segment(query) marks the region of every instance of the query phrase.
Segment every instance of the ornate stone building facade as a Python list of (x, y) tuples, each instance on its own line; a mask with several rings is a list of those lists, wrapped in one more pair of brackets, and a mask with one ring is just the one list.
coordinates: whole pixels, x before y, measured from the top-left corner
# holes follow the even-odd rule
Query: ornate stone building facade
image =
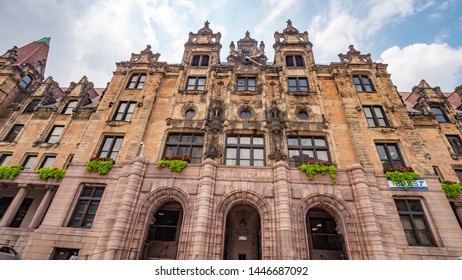
[[(113, 77), (104, 90), (98, 89), (85, 77), (63, 89), (50, 77), (44, 79), (44, 60), (22, 61), (24, 48), (13, 48), (0, 57), (0, 165), (20, 165), (24, 168), (15, 179), (0, 179), (0, 243), (12, 244), (24, 259), (64, 259), (77, 252), (81, 259), (454, 259), (462, 255), (462, 198), (447, 199), (440, 183), (445, 180), (458, 181), (462, 173), (461, 153), (461, 87), (453, 93), (444, 93), (423, 81), (409, 93), (398, 93), (384, 64), (375, 62), (351, 46), (346, 54), (339, 54), (340, 61), (329, 65), (316, 65), (307, 32), (299, 32), (289, 20), (285, 29), (274, 34), (274, 64), (267, 61), (264, 42), (259, 43), (247, 32), (243, 38), (229, 46), (229, 54), (223, 62), (220, 58), (221, 34), (212, 32), (207, 21), (197, 33), (191, 32), (180, 64), (167, 64), (149, 47), (117, 65)], [(412, 166), (421, 176), (415, 187), (401, 188), (389, 182), (384, 173), (384, 167)], [(310, 160), (330, 162), (337, 167), (335, 182), (327, 175), (315, 175), (311, 181), (297, 166)], [(189, 165), (179, 173), (155, 167), (163, 157), (179, 155), (191, 157)], [(105, 175), (86, 171), (86, 165), (92, 157), (115, 159), (114, 167)], [(39, 179), (36, 170), (43, 167), (67, 168), (67, 173), (61, 181)], [(44, 40), (33, 43), (49, 44)]]

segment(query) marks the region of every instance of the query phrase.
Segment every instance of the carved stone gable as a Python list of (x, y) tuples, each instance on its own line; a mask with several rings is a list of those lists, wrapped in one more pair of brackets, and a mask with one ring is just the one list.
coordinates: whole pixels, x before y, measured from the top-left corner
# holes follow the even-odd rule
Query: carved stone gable
[(349, 51), (345, 54), (339, 54), (340, 61), (343, 63), (362, 64), (372, 64), (371, 55), (369, 54), (363, 55), (362, 56), (360, 51), (358, 51), (354, 48), (354, 44), (349, 46)]
[(237, 50), (235, 49), (235, 45), (233, 41), (231, 42), (230, 47), (230, 54), (227, 59), (230, 65), (239, 65), (250, 66), (256, 64), (261, 66), (266, 65), (267, 59), (265, 55), (265, 45), (263, 40), (258, 47), (258, 42), (254, 39), (250, 37), (249, 31), (247, 31), (244, 38), (243, 38), (237, 42)]
[(276, 32), (275, 32), (274, 36), (275, 42), (274, 47), (278, 47), (278, 46), (294, 44), (299, 45), (303, 45), (309, 47), (313, 46), (312, 45), (308, 38), (308, 33), (305, 31), (304, 33), (300, 33), (298, 29), (297, 29), (292, 25), (292, 21), (289, 19), (287, 22), (287, 26), (283, 31), (282, 33)]
[(138, 54), (132, 53), (131, 55), (130, 62), (135, 63), (154, 63), (158, 62), (160, 55), (159, 53), (154, 54), (151, 50), (151, 46), (150, 45), (146, 45), (148, 46)]

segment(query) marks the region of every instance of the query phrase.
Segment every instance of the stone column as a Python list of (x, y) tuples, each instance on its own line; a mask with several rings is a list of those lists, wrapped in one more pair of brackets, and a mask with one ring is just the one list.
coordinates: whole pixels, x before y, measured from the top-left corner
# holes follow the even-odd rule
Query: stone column
[(365, 255), (372, 259), (386, 259), (387, 257), (384, 248), (382, 236), (383, 234), (381, 231), (378, 219), (374, 212), (372, 201), (372, 196), (369, 184), (367, 184), (366, 175), (362, 166), (358, 164), (354, 164), (349, 170), (350, 179), (352, 184), (352, 189), (354, 193), (355, 201), (359, 216), (358, 219), (360, 223), (360, 227), (362, 230), (363, 239), (366, 244), (362, 247), (366, 249)]
[(131, 224), (131, 218), (134, 213), (134, 209), (136, 205), (143, 175), (147, 162), (143, 157), (137, 157), (129, 171), (128, 181), (119, 207), (117, 213), (117, 217), (111, 230), (104, 257), (105, 260), (113, 260), (117, 258), (121, 258), (121, 256), (128, 253), (125, 245), (129, 231), (133, 228)]
[(197, 213), (195, 225), (194, 224), (192, 243), (190, 254), (191, 259), (203, 260), (208, 258), (208, 248), (210, 247), (208, 242), (209, 238), (212, 216), (213, 201), (216, 167), (216, 163), (211, 159), (206, 159), (202, 165), (198, 199), (197, 200)]
[(27, 184), (21, 184), (17, 186), (21, 187), (6, 211), (0, 222), (0, 227), (8, 227), (11, 223), (14, 218), (24, 199), (27, 194)]
[(44, 216), (52, 200), (55, 191), (54, 186), (47, 186), (47, 190), (36, 211), (30, 223), (28, 228), (35, 229), (33, 228), (38, 228), (38, 227)]
[(286, 162), (279, 161), (274, 165), (275, 175), (275, 180), (274, 184), (275, 188), (275, 202), (276, 224), (278, 244), (277, 252), (277, 259), (285, 260), (293, 260), (295, 257), (295, 249), (293, 233), (293, 223), (292, 218), (293, 214), (291, 210), (290, 200), (291, 193), (288, 178), (289, 167)]

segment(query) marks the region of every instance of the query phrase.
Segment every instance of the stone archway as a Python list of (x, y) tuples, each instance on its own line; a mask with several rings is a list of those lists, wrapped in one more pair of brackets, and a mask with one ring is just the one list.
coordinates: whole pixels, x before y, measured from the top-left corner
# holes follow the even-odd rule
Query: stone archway
[(148, 232), (146, 236), (143, 255), (143, 259), (176, 259), (179, 245), (179, 240), (181, 232), (183, 209), (180, 203), (174, 201), (168, 202), (161, 206), (152, 217), (152, 220), (148, 227)]
[(337, 232), (337, 225), (333, 217), (325, 211), (319, 208), (311, 208), (306, 215), (306, 224), (308, 236), (308, 241), (309, 255), (311, 260), (340, 260), (346, 258), (345, 249), (342, 235)]
[(300, 249), (302, 259), (311, 259), (310, 252), (310, 246), (309, 242), (310, 234), (308, 230), (307, 218), (309, 217), (309, 210), (314, 209), (319, 209), (323, 211), (333, 219), (335, 223), (335, 230), (337, 234), (341, 236), (340, 242), (343, 242), (343, 259), (364, 259), (361, 247), (358, 231), (356, 227), (357, 224), (351, 211), (343, 200), (331, 194), (324, 194), (322, 195), (316, 194), (306, 197), (300, 204), (298, 214), (298, 228), (297, 235), (300, 240), (306, 239), (304, 243), (299, 243), (298, 245)]
[(253, 207), (248, 205), (236, 205), (228, 212), (226, 220), (225, 239), (223, 253), (224, 251), (223, 259), (228, 260), (257, 260), (261, 259), (261, 220), (257, 210)]

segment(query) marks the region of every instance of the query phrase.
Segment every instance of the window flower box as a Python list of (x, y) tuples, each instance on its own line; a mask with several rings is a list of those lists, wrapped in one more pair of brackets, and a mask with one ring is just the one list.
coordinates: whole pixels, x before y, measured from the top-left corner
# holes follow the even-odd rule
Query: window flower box
[(7, 179), (14, 180), (14, 179), (21, 171), (21, 167), (18, 165), (10, 166), (6, 165), (8, 166), (0, 166), (0, 179)]
[(66, 173), (66, 169), (58, 168), (44, 167), (37, 170), (37, 172), (38, 174), (40, 179), (45, 180), (52, 178), (58, 181), (62, 180), (62, 179)]
[(458, 198), (462, 192), (462, 184), (457, 183), (452, 181), (445, 181), (441, 183), (441, 186), (444, 191), (447, 198)]
[(167, 167), (173, 172), (180, 172), (187, 166), (191, 159), (187, 156), (169, 156), (164, 158), (157, 163), (157, 169), (162, 169)]
[(328, 162), (322, 161), (316, 161), (312, 160), (305, 163), (304, 163), (298, 167), (301, 170), (305, 172), (309, 180), (312, 180), (315, 174), (320, 174), (324, 175), (327, 171), (328, 172), (330, 176), (333, 183), (336, 183), (336, 172), (337, 170), (335, 166)]
[(399, 167), (397, 168), (386, 168), (385, 167), (384, 172), (388, 180), (392, 182), (393, 185), (398, 185), (396, 186), (401, 187), (405, 190), (407, 190), (409, 186), (410, 187), (414, 187), (415, 185), (415, 180), (419, 179), (420, 175), (411, 167)]
[(96, 172), (100, 174), (100, 175), (104, 175), (108, 173), (112, 168), (115, 162), (113, 159), (109, 158), (102, 158), (94, 157), (92, 158), (91, 158), (86, 167), (87, 171), (92, 172)]

